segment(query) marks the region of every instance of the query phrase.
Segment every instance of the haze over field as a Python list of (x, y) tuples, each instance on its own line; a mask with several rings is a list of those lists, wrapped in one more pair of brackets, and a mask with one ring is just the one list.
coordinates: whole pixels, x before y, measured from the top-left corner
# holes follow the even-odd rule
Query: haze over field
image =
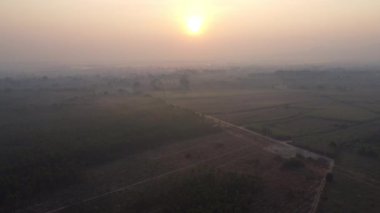
[(126, 212), (159, 213), (229, 212), (244, 213), (327, 213), (350, 212), (380, 213), (380, 0), (0, 0), (0, 212), (35, 213), (115, 213)]
[(326, 63), (349, 64), (378, 64), (380, 60), (380, 1), (370, 0), (261, 0), (250, 1), (246, 0), (210, 0), (206, 1), (162, 0), (1, 0), (0, 5), (0, 63), (37, 62), (57, 62), (71, 64), (85, 63), (94, 64), (120, 64), (124, 65), (177, 63), (186, 62), (217, 64), (233, 63), (242, 64), (307, 64)]

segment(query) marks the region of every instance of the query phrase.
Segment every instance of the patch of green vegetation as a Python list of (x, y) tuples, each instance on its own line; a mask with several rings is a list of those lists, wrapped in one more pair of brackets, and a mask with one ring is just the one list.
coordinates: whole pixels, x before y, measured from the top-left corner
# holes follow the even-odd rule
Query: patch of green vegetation
[(311, 113), (310, 115), (321, 118), (332, 119), (340, 120), (345, 121), (349, 121), (356, 122), (365, 121), (378, 118), (378, 115), (367, 110), (361, 108), (355, 107), (339, 104), (334, 104), (334, 105), (322, 108), (319, 109)]
[(349, 175), (339, 170), (334, 170), (334, 178), (333, 182), (327, 184), (325, 193), (322, 195), (321, 200), (319, 207), (318, 212), (323, 213), (339, 213), (346, 212), (359, 213), (361, 212), (376, 213), (380, 207), (379, 205), (380, 191), (374, 186), (365, 182), (365, 181), (358, 179), (354, 175)]
[(284, 120), (292, 119), (300, 116), (309, 110), (291, 107), (287, 105), (281, 105), (279, 106), (260, 109), (245, 110), (234, 112), (230, 112), (222, 115), (218, 115), (221, 119), (225, 120), (241, 125), (249, 125), (253, 123), (270, 122), (280, 122)]
[(273, 125), (264, 123), (257, 123), (247, 126), (247, 128), (260, 133), (266, 136), (267, 136), (280, 140), (290, 140), (292, 137), (287, 132), (273, 127)]
[(294, 138), (294, 143), (303, 147), (307, 147), (312, 150), (333, 155), (337, 151), (342, 151), (343, 148), (347, 150), (353, 150), (353, 145), (358, 147), (354, 149), (356, 149), (366, 141), (371, 141), (370, 146), (379, 146), (379, 144), (375, 138), (372, 138), (378, 133), (380, 126), (380, 122), (376, 121), (377, 122), (366, 123), (359, 125), (349, 126), (351, 127), (340, 128), (330, 132), (315, 134), (304, 136)]
[(257, 122), (247, 125), (247, 127), (253, 130), (261, 133), (268, 136), (281, 140), (289, 140), (293, 138), (297, 138), (302, 137), (311, 136), (337, 131), (335, 130), (345, 129), (352, 125), (352, 123), (343, 122), (331, 120), (320, 119), (316, 118), (312, 118), (305, 116), (301, 116), (295, 119), (289, 119), (277, 121), (277, 120), (262, 122)]
[(271, 125), (275, 128), (280, 130), (290, 135), (294, 138), (296, 137), (300, 137), (304, 136), (311, 135), (333, 131), (337, 129), (346, 128), (350, 123), (341, 122), (314, 118), (305, 117), (301, 117), (297, 119), (292, 119), (284, 121), (271, 123)]

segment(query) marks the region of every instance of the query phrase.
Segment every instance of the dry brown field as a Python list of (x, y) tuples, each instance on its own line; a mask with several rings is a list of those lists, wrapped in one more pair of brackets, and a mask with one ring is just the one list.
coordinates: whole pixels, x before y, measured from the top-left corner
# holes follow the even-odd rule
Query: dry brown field
[[(259, 178), (264, 181), (265, 187), (260, 200), (255, 200), (252, 207), (259, 212), (277, 212), (286, 209), (290, 212), (309, 212), (318, 192), (319, 187), (329, 170), (329, 164), (317, 155), (310, 155), (288, 145), (275, 143), (243, 130), (229, 126), (224, 126), (224, 132), (158, 148), (90, 170), (86, 174), (88, 186), (92, 186), (92, 190), (80, 196), (76, 193), (86, 191), (87, 185), (66, 190), (76, 194), (76, 199), (65, 203), (58, 212), (94, 212), (98, 211), (123, 200), (123, 208), (128, 208), (128, 199), (135, 197), (135, 193), (145, 193), (155, 187), (182, 177), (196, 175), (197, 171), (208, 170), (246, 175)], [(297, 158), (305, 166), (301, 169), (290, 169), (284, 168), (284, 162)], [(62, 198), (62, 194), (56, 197)]]

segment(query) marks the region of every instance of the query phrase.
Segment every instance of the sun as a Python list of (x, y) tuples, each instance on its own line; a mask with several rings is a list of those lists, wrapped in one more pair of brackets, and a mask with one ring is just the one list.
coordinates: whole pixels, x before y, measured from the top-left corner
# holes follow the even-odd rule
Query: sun
[(204, 18), (201, 16), (190, 16), (186, 21), (186, 25), (188, 33), (192, 35), (198, 35), (202, 33), (204, 26)]

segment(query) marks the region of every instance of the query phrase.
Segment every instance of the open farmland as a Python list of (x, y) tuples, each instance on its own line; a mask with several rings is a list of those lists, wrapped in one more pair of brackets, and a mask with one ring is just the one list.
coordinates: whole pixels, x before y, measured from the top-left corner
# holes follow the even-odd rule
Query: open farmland
[[(213, 86), (200, 86), (195, 83), (191, 90), (187, 92), (175, 93), (165, 96), (167, 101), (176, 105), (214, 116), (260, 133), (334, 158), (338, 168), (335, 172), (335, 183), (328, 185), (324, 199), (320, 207), (320, 212), (377, 212), (380, 208), (378, 190), (380, 186), (379, 168), (380, 148), (378, 135), (380, 131), (380, 97), (378, 91), (380, 79), (377, 73), (341, 72), (322, 73), (318, 78), (312, 71), (309, 75), (307, 71), (298, 73), (279, 72), (270, 74), (242, 74), (243, 78), (237, 74), (233, 77), (226, 76), (227, 81), (236, 81), (236, 84), (222, 84), (221, 80), (215, 81)], [(365, 85), (359, 80), (355, 82), (355, 76), (364, 75), (372, 76), (371, 84)], [(354, 192), (349, 193), (348, 188), (352, 189), (359, 185), (361, 186)], [(259, 83), (261, 78), (265, 79), (265, 84)], [(340, 76), (349, 76), (339, 81)], [(213, 85), (209, 81), (207, 85)]]
[(110, 162), (169, 144), (218, 132), (220, 131), (192, 112), (173, 108), (156, 99), (140, 96), (133, 96), (126, 94), (94, 94), (93, 90), (81, 89), (74, 93), (63, 89), (48, 89), (44, 91), (36, 89), (22, 89), (15, 86), (12, 92), (1, 92), (1, 104), (0, 154), (1, 158), (0, 171), (0, 207), (5, 211), (13, 211), (54, 198), (53, 192), (64, 201), (67, 196), (73, 197), (72, 190), (66, 197), (64, 195), (71, 185), (75, 188), (84, 184), (88, 187), (80, 193), (86, 193), (97, 189), (85, 184), (88, 170)]
[[(209, 209), (276, 212), (284, 208), (291, 210), (296, 208), (301, 212), (308, 212), (313, 210), (320, 194), (326, 175), (331, 169), (332, 163), (329, 159), (258, 135), (250, 131), (168, 103), (164, 99), (153, 97), (138, 90), (130, 92), (129, 84), (109, 83), (105, 86), (103, 81), (92, 80), (87, 84), (84, 78), (79, 85), (71, 81), (70, 88), (63, 81), (35, 79), (39, 82), (35, 86), (31, 79), (29, 87), (20, 88), (18, 84), (14, 84), (11, 90), (2, 90), (1, 97), (1, 159), (1, 212), (124, 212), (131, 209), (144, 212), (158, 211), (165, 212), (174, 212), (185, 209), (194, 209), (199, 202), (203, 202), (205, 210)], [(193, 195), (198, 191), (204, 191), (204, 199), (199, 199)], [(187, 191), (183, 198), (174, 196), (179, 191)], [(188, 183), (194, 183), (195, 188), (189, 188)], [(237, 190), (236, 196), (230, 196), (231, 192)], [(228, 191), (220, 193), (220, 187)], [(180, 202), (179, 206), (172, 205)]]
[(380, 213), (380, 0), (219, 0), (0, 0), (0, 213)]
[[(369, 88), (356, 89), (345, 100), (344, 91), (332, 89), (307, 89), (286, 85), (276, 73), (262, 75), (244, 74), (219, 75), (215, 81), (209, 73), (202, 80), (202, 73), (188, 74), (191, 87), (185, 88), (179, 84), (180, 74), (165, 75), (169, 86), (154, 87), (150, 83), (153, 76), (141, 76), (136, 80), (113, 78), (80, 78), (76, 80), (39, 79), (27, 80), (28, 84), (9, 83), (10, 89), (1, 90), (1, 160), (1, 212), (124, 212), (133, 210), (137, 212), (191, 212), (201, 206), (201, 211), (270, 212), (315, 212), (318, 206), (320, 212), (362, 211), (376, 212), (380, 177), (379, 168), (379, 142), (380, 114), (375, 110), (380, 98)], [(265, 78), (265, 84), (250, 85), (248, 79)], [(356, 205), (344, 205), (347, 201)], [(246, 75), (250, 78), (239, 78)]]
[[(290, 213), (295, 209), (300, 212), (312, 212), (314, 201), (319, 198), (320, 187), (326, 175), (330, 171), (333, 162), (324, 157), (295, 148), (288, 145), (272, 141), (229, 124), (222, 124), (223, 133), (197, 139), (176, 145), (171, 145), (158, 150), (148, 152), (139, 157), (149, 160), (154, 160), (157, 173), (150, 171), (151, 176), (107, 193), (92, 197), (80, 202), (60, 208), (58, 212), (102, 212), (106, 211), (119, 212), (131, 211), (138, 212), (194, 212), (190, 209), (202, 208), (198, 210), (214, 209), (249, 212), (276, 212), (288, 209)], [(222, 184), (232, 184), (230, 190), (227, 185), (222, 185), (223, 189), (235, 191), (236, 195), (223, 197), (212, 184), (216, 182)], [(246, 184), (251, 185), (251, 190), (244, 189), (240, 184)], [(225, 183), (225, 177), (231, 177), (235, 182)], [(222, 202), (225, 198), (227, 202), (231, 202), (229, 206)], [(179, 192), (187, 198), (177, 197)], [(196, 206), (202, 201), (204, 207)], [(125, 174), (116, 176), (125, 179)], [(125, 166), (118, 165), (117, 169)], [(151, 167), (140, 167), (139, 168), (153, 168)], [(138, 172), (138, 167), (133, 170)], [(247, 198), (246, 193), (250, 194)]]

